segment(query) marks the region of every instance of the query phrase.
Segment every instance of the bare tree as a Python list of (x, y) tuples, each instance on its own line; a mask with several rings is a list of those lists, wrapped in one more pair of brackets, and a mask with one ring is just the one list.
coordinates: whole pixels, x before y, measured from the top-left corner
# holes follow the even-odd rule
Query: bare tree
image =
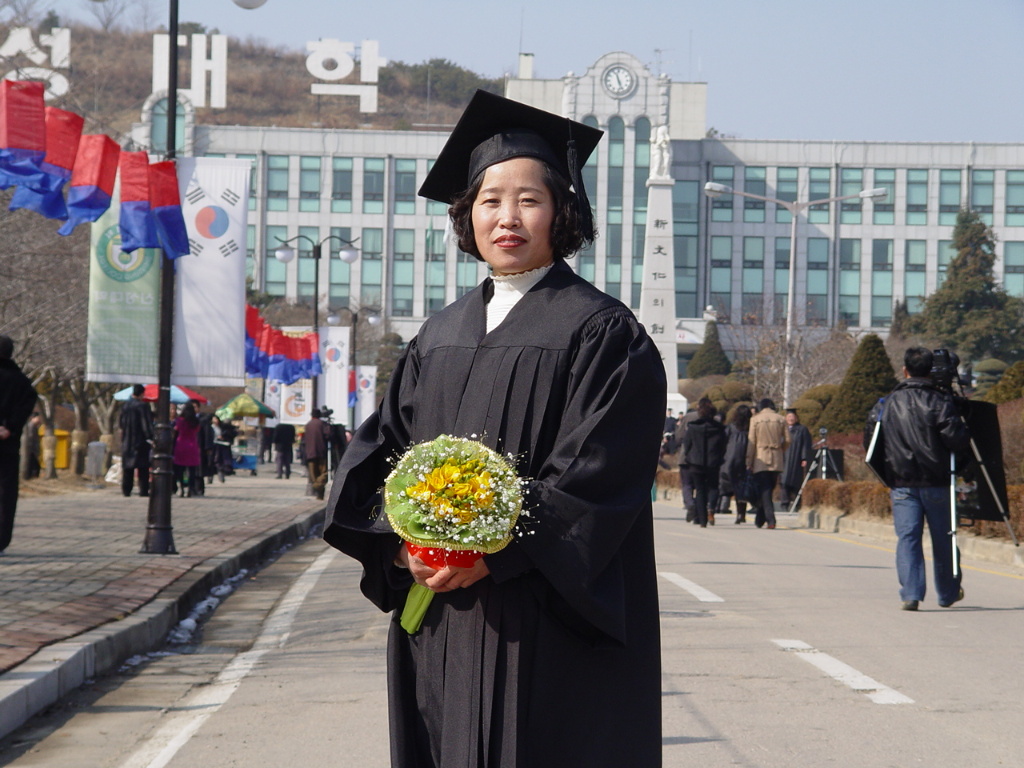
[(52, 0), (0, 0), (0, 18), (12, 26), (36, 26), (52, 7)]
[(117, 30), (122, 28), (122, 21), (127, 11), (132, 4), (130, 0), (83, 0), (88, 12), (94, 17), (101, 28), (105, 31)]

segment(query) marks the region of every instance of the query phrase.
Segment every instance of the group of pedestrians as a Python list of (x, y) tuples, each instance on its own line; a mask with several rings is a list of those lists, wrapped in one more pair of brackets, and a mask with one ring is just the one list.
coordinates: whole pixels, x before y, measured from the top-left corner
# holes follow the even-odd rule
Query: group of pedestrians
[[(238, 431), (232, 423), (213, 414), (199, 412), (198, 404), (191, 400), (183, 405), (172, 423), (174, 438), (172, 459), (174, 484), (174, 492), (183, 497), (197, 497), (205, 495), (206, 483), (218, 477), (223, 484), (227, 475), (235, 473), (232, 446)], [(140, 497), (149, 497), (152, 451), (155, 434), (152, 410), (149, 404), (143, 400), (144, 387), (138, 384), (133, 386), (132, 395), (122, 408), (119, 421), (122, 437), (122, 492), (125, 497), (131, 496), (137, 477)]]
[(755, 414), (747, 404), (736, 405), (726, 425), (709, 397), (698, 400), (696, 409), (679, 418), (671, 434), (666, 434), (665, 452), (678, 454), (679, 469), (687, 521), (703, 527), (715, 524), (715, 513), (727, 513), (733, 500), (737, 503), (735, 523), (744, 524), (749, 503), (756, 527), (774, 529), (776, 525), (774, 494), (779, 478), (783, 476), (783, 498), (785, 509), (800, 487), (811, 456), (810, 433), (801, 425), (794, 410), (782, 417), (771, 398), (762, 398)]

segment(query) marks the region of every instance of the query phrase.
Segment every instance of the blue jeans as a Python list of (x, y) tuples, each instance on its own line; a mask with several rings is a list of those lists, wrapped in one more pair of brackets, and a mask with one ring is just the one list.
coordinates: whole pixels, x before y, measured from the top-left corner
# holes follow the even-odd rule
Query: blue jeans
[[(899, 487), (891, 490), (892, 511), (895, 529), (898, 538), (896, 558), (901, 600), (924, 600), (926, 592), (925, 566), (922, 543), (923, 527), (926, 519), (931, 537), (935, 586), (939, 603), (951, 603), (957, 598), (960, 585), (960, 576), (953, 577), (953, 550), (951, 532), (950, 494), (949, 487)], [(959, 549), (955, 554), (959, 565)]]

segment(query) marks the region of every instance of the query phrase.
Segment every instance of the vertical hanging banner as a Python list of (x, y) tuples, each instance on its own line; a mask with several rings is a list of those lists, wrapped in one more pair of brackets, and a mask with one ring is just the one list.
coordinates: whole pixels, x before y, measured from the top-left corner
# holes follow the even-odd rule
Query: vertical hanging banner
[(348, 425), (349, 418), (348, 401), (350, 346), (351, 327), (332, 327), (320, 328), (323, 373), (318, 394), (321, 406), (325, 405), (335, 412), (334, 419), (336, 423)]
[(356, 395), (357, 393), (356, 423), (353, 427), (357, 427), (376, 411), (377, 406), (376, 385), (377, 366), (367, 366), (359, 365), (356, 370), (357, 374)]
[(158, 354), (159, 252), (152, 249), (137, 249), (130, 254), (122, 251), (119, 227), (118, 191), (115, 186), (112, 206), (91, 225), (89, 296), (86, 379), (90, 381), (122, 383), (155, 383), (158, 369)]
[(190, 252), (176, 261), (175, 327), (172, 375), (174, 383), (190, 386), (243, 386), (245, 373), (245, 271), (249, 178), (251, 163), (246, 160), (215, 158), (182, 158), (177, 161), (179, 187)]
[(292, 384), (277, 383), (281, 386), (281, 399), (279, 415), (279, 420), (283, 423), (298, 425), (305, 425), (311, 417), (312, 408), (310, 404), (312, 393), (311, 379), (300, 379)]

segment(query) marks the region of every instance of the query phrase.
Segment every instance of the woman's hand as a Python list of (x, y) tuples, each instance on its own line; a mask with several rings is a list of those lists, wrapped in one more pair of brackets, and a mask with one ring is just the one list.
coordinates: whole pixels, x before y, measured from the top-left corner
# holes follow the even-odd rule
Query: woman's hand
[(452, 591), (459, 588), (467, 587), (489, 574), (489, 570), (482, 558), (478, 559), (473, 566), (466, 568), (450, 566), (437, 570), (426, 564), (419, 558), (410, 554), (404, 543), (396, 559), (396, 565), (407, 568), (416, 582), (437, 593)]
[(470, 586), (490, 574), (489, 569), (481, 557), (472, 566), (467, 568), (448, 566), (438, 571), (424, 582), (424, 585), (435, 592), (446, 592)]

